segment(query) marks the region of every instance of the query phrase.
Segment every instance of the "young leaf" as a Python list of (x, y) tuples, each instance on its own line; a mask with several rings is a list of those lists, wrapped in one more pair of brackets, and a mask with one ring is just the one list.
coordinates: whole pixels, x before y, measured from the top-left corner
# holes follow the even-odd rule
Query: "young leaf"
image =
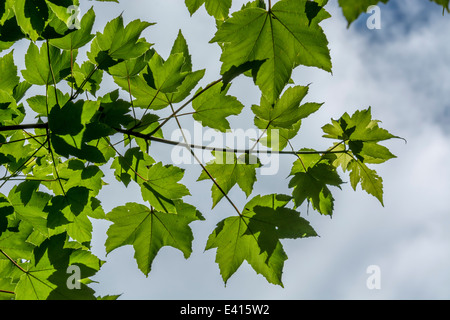
[(95, 13), (92, 7), (82, 18), (80, 24), (80, 29), (78, 29), (61, 38), (55, 39), (50, 40), (50, 43), (54, 46), (67, 51), (78, 49), (84, 46), (91, 41), (95, 37), (91, 33), (92, 29), (95, 19)]
[[(375, 164), (384, 162), (395, 157), (387, 148), (378, 144), (379, 142), (399, 137), (393, 135), (386, 130), (379, 127), (379, 120), (372, 120), (371, 107), (365, 110), (357, 111), (351, 116), (346, 113), (338, 120), (332, 120), (332, 123), (322, 127), (325, 134), (324, 137), (328, 138), (341, 140), (350, 150), (343, 155), (339, 156), (335, 162), (336, 165), (340, 165), (344, 171), (350, 170), (350, 179), (352, 187), (356, 189), (357, 184), (361, 183), (362, 189), (374, 196), (383, 204), (383, 190), (382, 179), (378, 176), (374, 170), (370, 169), (365, 165), (369, 163)], [(341, 145), (341, 149), (345, 148)]]
[(127, 186), (133, 180), (139, 184), (142, 184), (148, 176), (148, 168), (156, 162), (153, 159), (145, 153), (141, 151), (138, 147), (134, 147), (127, 150), (123, 157), (122, 156), (116, 157), (111, 165), (111, 169), (115, 169), (115, 176), (117, 180), (123, 182)]
[[(165, 62), (158, 54), (154, 58), (155, 50), (149, 51), (143, 56), (137, 58), (136, 62), (130, 59), (131, 63), (123, 62), (110, 68), (109, 71), (114, 77), (114, 81), (124, 90), (130, 93), (135, 97), (134, 106), (146, 109), (149, 108), (156, 110), (167, 107), (171, 103), (177, 103), (183, 101), (194, 88), (204, 75), (205, 70), (201, 70), (192, 72), (192, 64), (186, 41), (180, 31), (173, 45), (169, 59)], [(136, 75), (137, 64), (145, 70)], [(144, 61), (153, 60), (144, 66)], [(117, 69), (121, 66), (120, 70)]]
[[(25, 80), (32, 84), (41, 85), (51, 85), (55, 82), (57, 83), (68, 75), (70, 74), (70, 67), (71, 63), (70, 52), (64, 51), (62, 52), (57, 48), (49, 44), (49, 53), (45, 42), (39, 49), (32, 41), (25, 56), (25, 61), (26, 69), (21, 71)], [(50, 69), (48, 56), (50, 56), (51, 65), (52, 69)]]
[(125, 60), (138, 57), (145, 53), (150, 48), (150, 44), (139, 38), (142, 32), (153, 23), (143, 22), (137, 19), (131, 22), (124, 28), (123, 19), (121, 15), (106, 24), (103, 33), (97, 32), (96, 36), (91, 45), (91, 51), (87, 53), (89, 60), (103, 70), (107, 70), (111, 66), (118, 63), (121, 60)]
[[(247, 197), (252, 193), (253, 186), (256, 181), (256, 168), (259, 168), (261, 165), (258, 159), (252, 155), (241, 155), (238, 159), (234, 153), (218, 152), (212, 152), (215, 157), (216, 158), (205, 166), (207, 171), (211, 174), (220, 187), (221, 187), (222, 191), (213, 183), (211, 190), (212, 192), (213, 208), (222, 199), (224, 195), (222, 192), (228, 193), (237, 183), (243, 192), (244, 191)], [(198, 181), (210, 179), (208, 174), (203, 170), (200, 176), (199, 175)]]
[(261, 274), (271, 283), (283, 286), (282, 279), (282, 270), (287, 256), (280, 241), (284, 238), (300, 238), (318, 236), (306, 220), (300, 217), (298, 212), (285, 207), (290, 200), (288, 196), (272, 194), (274, 195), (256, 196), (247, 203), (240, 216), (227, 218), (221, 221), (208, 239), (205, 250), (217, 248), (216, 261), (219, 265), (221, 275), (226, 285), (228, 280), (237, 270), (244, 261), (248, 262), (256, 272)]
[(253, 106), (252, 109), (256, 117), (255, 122), (259, 128), (265, 129), (269, 126), (276, 128), (280, 128), (291, 129), (293, 125), (297, 123), (302, 119), (307, 117), (319, 109), (322, 104), (312, 103), (306, 103), (300, 106), (301, 102), (308, 92), (308, 87), (296, 86), (287, 89), (279, 100), (277, 100), (273, 106), (263, 95), (261, 98), (261, 106)]
[(363, 190), (370, 194), (378, 199), (384, 207), (383, 196), (383, 182), (382, 178), (378, 176), (375, 170), (369, 169), (363, 162), (353, 160), (349, 163), (348, 168), (350, 171), (350, 181), (353, 189), (356, 190), (357, 185), (360, 183)]
[(228, 116), (240, 114), (244, 106), (234, 97), (227, 94), (230, 84), (225, 89), (221, 89), (220, 82), (195, 99), (192, 104), (195, 111), (193, 118), (198, 121), (204, 126), (216, 129), (223, 132), (230, 128), (230, 124), (226, 119)]
[(182, 71), (184, 67), (185, 63), (185, 58), (183, 53), (172, 53), (166, 61), (163, 60), (162, 57), (155, 53), (149, 62), (149, 67), (152, 73), (151, 72), (152, 79), (148, 82), (153, 88), (159, 92), (166, 93), (171, 93), (176, 92), (178, 88), (187, 76), (188, 72)]
[(314, 209), (324, 215), (332, 215), (334, 207), (334, 199), (328, 186), (334, 186), (339, 187), (343, 182), (337, 172), (335, 167), (329, 163), (327, 159), (324, 160), (319, 154), (310, 154), (306, 155), (299, 155), (299, 159), (294, 162), (291, 172), (292, 178), (289, 183), (289, 188), (294, 188), (293, 191), (294, 202), (297, 207), (301, 205), (306, 200), (311, 203)]
[(43, 210), (51, 198), (50, 194), (38, 191), (39, 182), (31, 181), (25, 181), (15, 186), (11, 190), (8, 196), (10, 202), (14, 209), (16, 214), (23, 220), (31, 224), (38, 231), (45, 236), (49, 236), (47, 225), (47, 213)]
[(177, 182), (183, 178), (184, 170), (172, 165), (163, 166), (161, 162), (159, 162), (151, 166), (148, 170), (146, 180), (141, 185), (141, 190), (143, 199), (149, 202), (151, 206), (155, 208), (158, 211), (170, 213), (177, 213), (176, 199), (178, 200), (185, 196), (190, 195), (189, 190), (183, 185)]
[(127, 203), (126, 205), (117, 207), (107, 214), (107, 219), (114, 223), (109, 228), (107, 232), (108, 237), (105, 244), (107, 254), (119, 247), (126, 245), (133, 245), (136, 260), (139, 268), (147, 277), (150, 272), (153, 261), (161, 248), (165, 246), (170, 246), (182, 251), (186, 260), (190, 255), (192, 251), (191, 245), (194, 236), (188, 224), (202, 218), (195, 208), (186, 204), (179, 204), (177, 209), (177, 214), (166, 213), (157, 211), (149, 208), (141, 204), (133, 203)]

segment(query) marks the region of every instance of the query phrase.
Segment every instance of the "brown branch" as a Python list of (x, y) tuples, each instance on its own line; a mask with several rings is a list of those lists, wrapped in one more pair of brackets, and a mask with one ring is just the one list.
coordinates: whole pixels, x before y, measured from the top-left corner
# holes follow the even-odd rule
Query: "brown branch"
[(25, 273), (29, 273), (25, 270), (15, 261), (1, 249), (0, 248), (0, 253), (1, 253), (11, 262), (19, 269), (23, 272)]
[(4, 290), (0, 289), (0, 293), (4, 293), (11, 294), (15, 295), (15, 292), (11, 291)]
[(190, 99), (180, 107), (176, 110), (167, 118), (156, 128), (148, 135), (151, 136), (154, 134), (172, 118), (174, 117), (183, 109), (199, 96), (215, 85), (219, 83), (224, 79), (221, 78), (213, 82), (208, 85), (203, 89), (197, 93)]
[(130, 135), (146, 140), (154, 141), (166, 144), (183, 147), (187, 147), (195, 149), (200, 149), (214, 151), (222, 152), (239, 153), (250, 153), (273, 154), (284, 154), (288, 155), (311, 154), (319, 154), (340, 153), (344, 153), (347, 151), (343, 150), (335, 151), (331, 150), (323, 151), (288, 151), (266, 150), (261, 150), (243, 149), (223, 148), (191, 144), (169, 140), (161, 138), (155, 137), (149, 134), (144, 134), (130, 130), (123, 129), (119, 128), (114, 128), (116, 131), (126, 135)]

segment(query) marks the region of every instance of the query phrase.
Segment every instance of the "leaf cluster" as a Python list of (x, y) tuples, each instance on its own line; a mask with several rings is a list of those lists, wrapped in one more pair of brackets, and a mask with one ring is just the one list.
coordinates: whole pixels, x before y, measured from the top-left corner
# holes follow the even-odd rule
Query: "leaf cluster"
[[(0, 183), (0, 257), (0, 299), (100, 299), (91, 287), (91, 279), (104, 263), (91, 252), (92, 218), (110, 221), (105, 247), (107, 254), (123, 246), (132, 246), (138, 268), (147, 276), (159, 251), (167, 245), (179, 250), (186, 259), (191, 255), (194, 236), (190, 224), (208, 218), (186, 201), (191, 195), (189, 188), (183, 184), (185, 169), (162, 160), (152, 147), (154, 143), (179, 144), (166, 138), (166, 123), (174, 121), (182, 132), (180, 118), (191, 120), (223, 134), (231, 129), (230, 118), (239, 116), (245, 108), (250, 108), (254, 117), (248, 126), (260, 130), (261, 135), (253, 141), (253, 147), (243, 150), (193, 145), (186, 139), (181, 144), (203, 168), (197, 180), (211, 183), (212, 209), (221, 201), (227, 201), (232, 213), (219, 222), (208, 238), (205, 250), (216, 250), (216, 260), (225, 284), (245, 261), (270, 283), (282, 285), (282, 269), (287, 258), (281, 240), (318, 236), (299, 210), (305, 202), (321, 215), (332, 216), (334, 208), (333, 190), (343, 187), (346, 172), (354, 190), (359, 186), (383, 204), (382, 179), (371, 166), (380, 164), (395, 157), (381, 142), (397, 137), (380, 127), (380, 122), (372, 118), (371, 108), (345, 114), (322, 127), (324, 137), (333, 141), (326, 150), (317, 150), (304, 146), (294, 148), (293, 141), (307, 118), (322, 109), (323, 103), (306, 101), (310, 85), (295, 84), (291, 77), (295, 68), (312, 67), (331, 72), (332, 66), (327, 37), (319, 24), (332, 16), (325, 10), (326, 0), (280, 0), (273, 5), (261, 0), (252, 1), (230, 14), (231, 0), (185, 0), (187, 8), (192, 16), (204, 5), (207, 12), (216, 20), (217, 30), (210, 43), (221, 48), (219, 79), (208, 84), (200, 84), (207, 71), (194, 69), (187, 41), (180, 29), (168, 57), (163, 57), (142, 34), (154, 24), (138, 19), (126, 23), (121, 15), (110, 20), (101, 31), (94, 31), (96, 15), (93, 8), (88, 9), (74, 29), (71, 8), (83, 5), (79, 0), (1, 0), (0, 5), (0, 51), (7, 51), (0, 59), (0, 162), (4, 173)], [(259, 170), (264, 167), (259, 151), (294, 157), (288, 183), (291, 194), (254, 195)], [(105, 171), (110, 169), (118, 183), (127, 188), (132, 184), (140, 190), (141, 203), (127, 201), (106, 213), (102, 206)], [(246, 107), (229, 91), (235, 77), (250, 77), (261, 94), (259, 104)], [(26, 68), (19, 71), (14, 61), (17, 53), (13, 44), (26, 38), (28, 46), (22, 57)], [(361, 8), (349, 0), (339, 2), (349, 22), (361, 13)], [(72, 266), (80, 269), (79, 289), (71, 289), (67, 281)], [(211, 149), (212, 160), (204, 165), (195, 155), (194, 148)], [(248, 200), (245, 204), (236, 204), (230, 197), (231, 189), (240, 189)], [(112, 91), (99, 95), (104, 78), (112, 80), (117, 87)], [(87, 59), (82, 60), (80, 50), (86, 50)], [(35, 123), (23, 123), (32, 117)], [(448, 9), (448, 0), (441, 5)]]

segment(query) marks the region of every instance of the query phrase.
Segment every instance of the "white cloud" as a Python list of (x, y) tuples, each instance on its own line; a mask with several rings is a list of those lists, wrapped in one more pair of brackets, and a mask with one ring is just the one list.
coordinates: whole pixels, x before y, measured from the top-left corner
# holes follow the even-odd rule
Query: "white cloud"
[[(450, 22), (448, 16), (420, 11), (422, 1), (402, 0), (398, 8), (408, 8), (393, 15), (383, 5), (383, 30), (357, 30), (366, 24), (354, 24), (349, 30), (334, 2), (330, 2), (328, 9), (334, 16), (323, 24), (329, 39), (333, 63), (333, 75), (315, 69), (301, 68), (294, 73), (294, 80), (299, 84), (312, 83), (308, 100), (326, 103), (323, 109), (306, 120), (295, 146), (327, 147), (331, 143), (321, 138), (321, 126), (345, 112), (372, 106), (374, 117), (383, 121), (382, 126), (408, 140), (406, 145), (402, 140), (390, 141), (388, 145), (398, 158), (376, 168), (384, 179), (386, 204), (384, 208), (373, 198), (360, 190), (355, 192), (348, 186), (334, 192), (336, 200), (335, 215), (332, 220), (310, 211), (308, 218), (321, 236), (317, 238), (284, 242), (288, 258), (284, 271), (284, 289), (266, 283), (265, 279), (245, 265), (223, 286), (213, 251), (203, 252), (205, 241), (217, 221), (233, 213), (224, 200), (210, 213), (210, 184), (205, 182), (196, 183), (189, 201), (198, 206), (208, 220), (192, 224), (196, 237), (193, 255), (187, 262), (177, 250), (163, 248), (156, 259), (148, 279), (137, 270), (132, 250), (124, 248), (111, 254), (97, 277), (102, 284), (95, 288), (102, 294), (124, 293), (124, 298), (137, 299), (313, 299), (446, 298), (450, 296), (448, 271), (450, 266), (448, 198), (450, 187), (450, 170), (447, 164), (450, 154), (450, 138), (441, 115), (448, 109), (449, 65), (446, 60), (450, 52), (450, 44), (446, 38)], [(207, 44), (212, 34), (212, 19), (199, 12), (191, 19), (180, 1), (162, 1), (157, 6), (138, 0), (134, 6), (121, 4), (116, 11), (125, 10), (125, 17), (159, 22), (149, 30), (149, 41), (167, 53), (179, 28), (183, 29), (194, 59), (194, 68), (211, 68), (207, 81), (215, 80), (219, 53), (215, 45)], [(277, 177), (260, 177), (254, 193), (289, 192), (285, 180), (289, 167), (284, 166)], [(366, 267), (372, 264), (380, 265), (382, 273), (382, 290), (368, 290), (366, 286)], [(235, 93), (248, 107), (259, 100), (257, 96), (245, 94), (247, 89), (235, 85)], [(412, 21), (407, 33), (395, 17), (407, 17), (408, 13), (417, 18), (419, 13), (430, 18)], [(96, 250), (102, 255), (105, 226), (99, 223)], [(231, 196), (239, 203), (246, 201), (239, 189), (233, 189)], [(186, 180), (191, 186), (199, 175), (198, 167), (193, 176), (187, 175)], [(175, 6), (177, 20), (163, 20)], [(160, 150), (171, 150), (164, 146), (154, 146)], [(110, 207), (107, 196), (102, 203)], [(294, 159), (285, 159), (289, 165)]]

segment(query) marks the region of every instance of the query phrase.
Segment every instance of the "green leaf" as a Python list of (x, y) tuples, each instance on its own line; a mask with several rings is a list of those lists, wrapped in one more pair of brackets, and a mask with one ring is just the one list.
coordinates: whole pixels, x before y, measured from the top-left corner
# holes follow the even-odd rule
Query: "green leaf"
[(15, 212), (22, 220), (27, 222), (33, 226), (38, 231), (45, 236), (49, 236), (47, 225), (47, 214), (44, 209), (51, 198), (51, 195), (38, 191), (39, 182), (33, 181), (25, 181), (12, 188), (8, 196), (10, 202), (13, 207)]
[(66, 238), (66, 234), (61, 234), (52, 237), (43, 242), (39, 247), (35, 248), (33, 256), (26, 268), (26, 273), (22, 274), (15, 290), (17, 300), (51, 300), (55, 299), (62, 300), (76, 299), (80, 300), (91, 299), (95, 299), (94, 292), (95, 291), (80, 282), (80, 289), (70, 289), (67, 284), (69, 275), (68, 270), (69, 266), (76, 266), (80, 271), (82, 279), (94, 275), (100, 268), (102, 262), (90, 253), (79, 249), (74, 249), (64, 248)]
[[(298, 207), (306, 200), (312, 204), (313, 208), (323, 215), (332, 215), (334, 207), (334, 199), (328, 186), (334, 186), (339, 187), (343, 182), (333, 165), (329, 163), (329, 160), (322, 157), (318, 154), (308, 154), (304, 155), (298, 155), (299, 159), (294, 162), (290, 175), (293, 176), (289, 183), (289, 187), (293, 189), (294, 204)], [(315, 151), (313, 150), (307, 150), (303, 149), (302, 151)]]
[(170, 54), (175, 54), (179, 53), (183, 54), (184, 60), (182, 71), (187, 72), (191, 72), (192, 70), (192, 60), (186, 40), (183, 35), (181, 29), (180, 29), (177, 37), (172, 47)]
[[(85, 61), (80, 67), (76, 62), (73, 67), (73, 79), (68, 79), (71, 83), (74, 89), (78, 90), (84, 82), (84, 86), (81, 92), (86, 91), (95, 96), (97, 91), (100, 89), (100, 85), (102, 81), (103, 75), (103, 70), (97, 69), (94, 64), (89, 61)], [(76, 84), (73, 84), (74, 80)], [(88, 81), (86, 82), (86, 78)]]
[(382, 178), (377, 175), (376, 171), (369, 168), (362, 162), (353, 160), (349, 163), (348, 168), (350, 171), (350, 181), (353, 189), (356, 190), (357, 185), (360, 183), (363, 190), (370, 194), (378, 199), (384, 207), (383, 194), (383, 182)]
[(127, 79), (132, 78), (138, 75), (147, 65), (149, 61), (155, 53), (154, 49), (150, 49), (139, 57), (126, 60), (119, 63), (113, 66), (108, 69), (108, 73), (114, 77), (123, 78)]
[(25, 116), (24, 110), (22, 106), (17, 106), (16, 101), (13, 96), (5, 91), (0, 90), (0, 123), (3, 125), (13, 125), (18, 124), (22, 122)]
[(287, 89), (280, 99), (273, 105), (263, 97), (261, 99), (261, 106), (253, 106), (252, 109), (256, 117), (255, 122), (259, 128), (266, 129), (269, 125), (273, 128), (280, 128), (291, 129), (293, 125), (294, 125), (319, 109), (322, 104), (312, 103), (306, 103), (301, 106), (299, 105), (308, 92), (309, 87), (296, 86)]
[(190, 195), (189, 190), (183, 185), (177, 182), (183, 178), (184, 170), (172, 165), (167, 165), (163, 166), (161, 162), (159, 162), (149, 167), (146, 179), (141, 186), (141, 191), (143, 199), (149, 202), (151, 206), (155, 208), (158, 211), (170, 213), (177, 213), (176, 208), (176, 200), (178, 200), (185, 196)]
[[(164, 62), (160, 56), (153, 57), (154, 51), (147, 52), (146, 55), (137, 58), (136, 61), (130, 60), (130, 63), (121, 63), (113, 67), (109, 68), (109, 72), (114, 76), (114, 80), (121, 88), (135, 97), (134, 106), (146, 109), (149, 108), (156, 110), (167, 107), (171, 103), (177, 103), (183, 101), (194, 88), (204, 75), (205, 70), (201, 70), (192, 72), (192, 65), (186, 41), (180, 31), (173, 45), (168, 61)], [(153, 62), (143, 67), (144, 62), (151, 58)], [(141, 67), (145, 68), (137, 76), (136, 73)]]
[(338, 120), (332, 120), (331, 124), (328, 124), (322, 127), (325, 134), (324, 137), (328, 138), (341, 140), (344, 145), (338, 150), (344, 150), (347, 145), (349, 150), (345, 154), (340, 156), (334, 161), (336, 166), (341, 166), (344, 171), (350, 171), (350, 180), (353, 188), (356, 189), (357, 184), (361, 182), (362, 189), (374, 196), (383, 204), (383, 190), (382, 179), (378, 176), (374, 170), (368, 168), (366, 164), (379, 164), (396, 157), (387, 148), (378, 144), (379, 142), (399, 137), (393, 135), (386, 130), (378, 126), (380, 121), (372, 119), (371, 108), (365, 110), (357, 111), (351, 116), (346, 113)]
[(18, 24), (22, 30), (24, 34), (28, 35), (33, 42), (37, 40), (41, 35), (44, 30), (46, 23), (49, 18), (49, 10), (45, 0), (15, 0), (14, 10)]
[(54, 46), (64, 50), (74, 50), (80, 48), (84, 46), (91, 41), (95, 37), (91, 33), (92, 29), (95, 19), (95, 13), (92, 7), (83, 17), (80, 22), (80, 29), (76, 30), (61, 38), (57, 39), (53, 39), (49, 42)]
[(137, 147), (132, 148), (128, 148), (124, 155), (115, 158), (111, 165), (111, 169), (115, 169), (114, 173), (117, 180), (123, 182), (127, 186), (133, 180), (139, 184), (142, 184), (148, 176), (148, 171), (150, 166), (156, 162), (150, 157), (150, 156), (143, 152)]
[[(201, 123), (203, 126), (213, 128), (223, 132), (230, 128), (230, 125), (226, 118), (232, 115), (239, 115), (244, 107), (243, 104), (238, 101), (236, 97), (231, 96), (227, 94), (230, 84), (222, 91), (220, 83), (218, 83), (200, 95), (193, 101), (192, 105), (195, 111), (193, 118)], [(201, 91), (201, 87), (198, 91)]]
[(185, 3), (191, 15), (193, 15), (204, 3), (208, 14), (214, 17), (218, 20), (223, 20), (227, 18), (233, 0), (185, 0)]
[(114, 223), (109, 228), (107, 232), (108, 237), (105, 244), (107, 254), (119, 247), (126, 245), (133, 245), (136, 260), (139, 268), (146, 276), (150, 273), (153, 261), (161, 248), (165, 246), (171, 246), (181, 251), (186, 259), (191, 255), (193, 235), (189, 225), (192, 222), (201, 219), (201, 217), (195, 208), (189, 205), (185, 204), (180, 205), (176, 214), (160, 212), (149, 208), (141, 204), (133, 203), (127, 203), (126, 205), (117, 207), (107, 214), (107, 218)]
[(338, 2), (348, 23), (348, 27), (363, 13), (365, 13), (370, 6), (375, 5), (381, 2), (386, 4), (390, 0), (339, 0)]
[(0, 82), (0, 89), (10, 94), (12, 94), (15, 87), (19, 85), (20, 79), (17, 74), (17, 68), (14, 62), (13, 56), (14, 50), (0, 58), (0, 75), (1, 73)]
[(68, 102), (70, 98), (69, 94), (65, 94), (58, 89), (57, 88), (55, 97), (55, 90), (49, 90), (47, 96), (41, 95), (32, 96), (26, 100), (29, 106), (33, 111), (37, 113), (37, 116), (45, 117), (49, 116), (48, 115), (47, 111), (51, 112), (53, 106), (57, 105), (57, 100), (60, 106), (64, 106)]
[[(246, 195), (248, 197), (252, 192), (254, 183), (256, 182), (256, 168), (262, 166), (256, 156), (246, 154), (241, 156), (238, 159), (234, 153), (220, 152), (212, 152), (215, 158), (205, 166), (207, 171), (210, 173), (222, 190), (222, 192), (214, 183), (211, 189), (212, 193), (213, 207), (224, 197), (223, 190), (226, 194), (237, 184)], [(198, 181), (210, 179), (209, 175), (203, 170), (200, 176), (199, 175)]]
[(0, 6), (0, 52), (9, 48), (17, 41), (25, 37), (22, 31), (17, 22), (15, 14), (15, 2), (10, 0), (3, 0)]
[[(251, 61), (264, 61), (257, 72), (256, 83), (270, 103), (274, 103), (291, 77), (292, 70), (299, 65), (312, 66), (331, 71), (331, 64), (327, 40), (319, 23), (330, 16), (324, 9), (313, 2), (304, 0), (283, 0), (277, 2), (270, 12), (263, 9), (254, 7), (246, 8), (235, 13), (221, 25), (211, 42), (216, 42), (223, 45), (223, 52), (221, 56), (222, 66), (221, 71), (222, 75), (233, 67), (237, 67)], [(316, 10), (312, 16), (311, 12), (314, 8)]]
[(183, 53), (174, 53), (170, 55), (166, 62), (156, 53), (155, 53), (149, 62), (149, 67), (152, 73), (151, 72), (152, 79), (147, 81), (153, 88), (159, 92), (166, 93), (171, 93), (176, 92), (178, 88), (187, 76), (188, 72), (181, 71), (185, 65), (185, 57)]
[(250, 200), (244, 208), (241, 215), (237, 217), (230, 217), (222, 220), (208, 238), (206, 250), (217, 248), (216, 257), (224, 283), (234, 274), (244, 261), (248, 262), (257, 273), (261, 274), (271, 283), (283, 286), (282, 279), (282, 270), (287, 256), (279, 239), (289, 238), (291, 239), (318, 236), (306, 220), (300, 217), (298, 212), (285, 207), (290, 200), (288, 196), (274, 194), (263, 196), (259, 195)]
[[(25, 61), (26, 69), (21, 71), (23, 76), (29, 83), (39, 85), (51, 85), (55, 82), (57, 83), (70, 74), (70, 64), (71, 60), (70, 56), (70, 52), (64, 51), (62, 52), (57, 48), (49, 44), (49, 52), (45, 43), (39, 48), (34, 43), (30, 43), (30, 45), (25, 56)], [(51, 69), (50, 67), (48, 55), (50, 55)]]
[[(29, 260), (31, 258), (34, 245), (26, 241), (34, 231), (33, 225), (24, 220), (20, 220), (16, 217), (17, 226), (11, 224), (6, 230), (1, 233), (0, 238), (0, 248), (8, 254), (12, 259), (16, 260), (21, 259), (25, 259)], [(0, 258), (0, 262), (3, 257), (3, 254)], [(0, 274), (2, 271), (0, 267)], [(11, 217), (11, 221), (13, 220)]]
[(100, 69), (105, 70), (123, 60), (140, 57), (143, 54), (150, 48), (150, 44), (139, 38), (142, 32), (153, 23), (143, 22), (138, 19), (130, 22), (125, 28), (123, 22), (123, 18), (121, 15), (106, 24), (103, 33), (97, 32), (96, 36), (91, 45), (91, 50), (87, 54), (90, 61), (96, 65), (98, 65)]

